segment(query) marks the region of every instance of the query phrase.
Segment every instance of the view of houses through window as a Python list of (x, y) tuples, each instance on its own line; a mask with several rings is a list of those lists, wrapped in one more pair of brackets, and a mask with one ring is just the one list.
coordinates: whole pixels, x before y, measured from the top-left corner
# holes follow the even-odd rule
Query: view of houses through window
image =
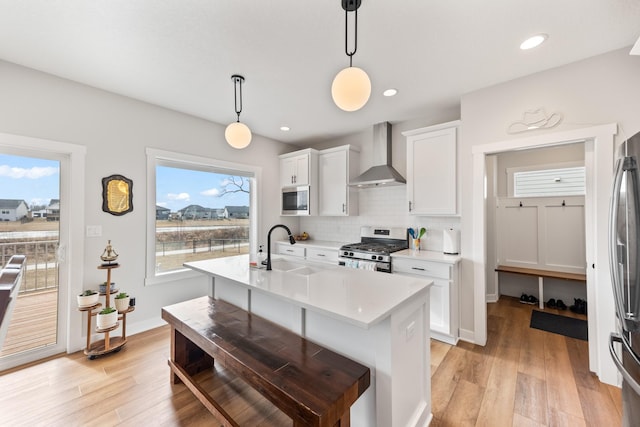
[(229, 171), (185, 164), (176, 165), (173, 161), (170, 166), (159, 163), (156, 167), (156, 242), (155, 246), (156, 274), (183, 269), (183, 262), (243, 254), (249, 251), (250, 205), (251, 177), (239, 175), (237, 171)]
[[(56, 343), (58, 288), (59, 284), (58, 263), (56, 255), (59, 243), (60, 199), (60, 161), (0, 153), (0, 268), (6, 265), (12, 255), (26, 255), (26, 269), (21, 281), (17, 300), (14, 305), (7, 333), (0, 356), (6, 356)], [(34, 322), (31, 317), (35, 312), (38, 316), (38, 329), (31, 326)]]

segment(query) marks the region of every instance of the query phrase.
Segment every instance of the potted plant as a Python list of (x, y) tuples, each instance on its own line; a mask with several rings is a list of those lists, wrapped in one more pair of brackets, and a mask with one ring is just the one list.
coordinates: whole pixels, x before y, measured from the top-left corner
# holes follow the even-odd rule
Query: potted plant
[(81, 294), (77, 295), (77, 302), (79, 307), (89, 307), (96, 304), (99, 298), (99, 293), (94, 290), (84, 290)]
[[(106, 281), (99, 285), (99, 292), (102, 294), (106, 294), (107, 292), (107, 283)], [(115, 282), (110, 282), (110, 288), (109, 293), (113, 292), (115, 288)]]
[(97, 318), (97, 327), (100, 329), (106, 329), (111, 327), (117, 324), (118, 317), (118, 313), (115, 308), (111, 307), (106, 307), (98, 313)]
[(128, 294), (124, 292), (121, 292), (115, 296), (115, 302), (116, 310), (119, 312), (124, 312), (128, 310), (130, 301), (130, 298)]

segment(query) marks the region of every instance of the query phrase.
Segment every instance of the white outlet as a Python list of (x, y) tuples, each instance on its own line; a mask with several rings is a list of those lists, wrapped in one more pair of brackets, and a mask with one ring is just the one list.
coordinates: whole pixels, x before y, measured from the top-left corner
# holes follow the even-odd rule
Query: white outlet
[(86, 227), (86, 237), (101, 237), (102, 235), (102, 229), (100, 225), (91, 225)]
[(415, 321), (412, 321), (406, 328), (406, 337), (407, 341), (411, 339), (415, 332)]

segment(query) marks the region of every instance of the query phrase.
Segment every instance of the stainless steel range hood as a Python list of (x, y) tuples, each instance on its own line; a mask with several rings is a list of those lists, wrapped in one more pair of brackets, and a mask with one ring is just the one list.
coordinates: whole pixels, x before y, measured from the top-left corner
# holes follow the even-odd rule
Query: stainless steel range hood
[(388, 121), (374, 125), (373, 131), (373, 161), (375, 165), (351, 181), (348, 186), (363, 188), (389, 186), (406, 184), (406, 180), (392, 166), (392, 157), (391, 153), (392, 147), (392, 126)]

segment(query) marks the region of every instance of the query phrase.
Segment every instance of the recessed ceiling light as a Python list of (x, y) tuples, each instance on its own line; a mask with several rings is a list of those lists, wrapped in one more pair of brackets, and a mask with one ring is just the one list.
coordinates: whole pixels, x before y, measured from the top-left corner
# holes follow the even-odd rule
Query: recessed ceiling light
[(384, 96), (388, 97), (395, 96), (397, 93), (398, 92), (397, 89), (392, 88), (385, 90), (383, 93)]
[(290, 131), (290, 128), (287, 126), (282, 126), (281, 125), (280, 130), (286, 132)]
[(531, 49), (536, 47), (543, 43), (546, 40), (548, 36), (545, 34), (539, 34), (528, 38), (520, 45), (520, 49), (525, 50)]

